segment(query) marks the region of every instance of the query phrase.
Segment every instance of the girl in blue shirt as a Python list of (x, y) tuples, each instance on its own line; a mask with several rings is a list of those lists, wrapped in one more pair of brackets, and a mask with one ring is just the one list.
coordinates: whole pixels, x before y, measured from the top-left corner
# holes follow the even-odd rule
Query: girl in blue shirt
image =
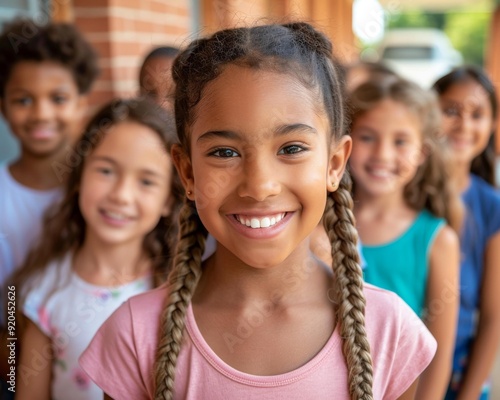
[(453, 172), (452, 179), (461, 191), (466, 210), (461, 236), (460, 297), (460, 310), (453, 364), (453, 373), (446, 400), (461, 399), (479, 399), (484, 400), (489, 398), (490, 386), (488, 381), (500, 340), (500, 256), (500, 194), (494, 187), (494, 131), (497, 115), (497, 100), (493, 84), (482, 70), (476, 67), (460, 67), (438, 80), (434, 86), (439, 96), (443, 119), (443, 129), (453, 162)]

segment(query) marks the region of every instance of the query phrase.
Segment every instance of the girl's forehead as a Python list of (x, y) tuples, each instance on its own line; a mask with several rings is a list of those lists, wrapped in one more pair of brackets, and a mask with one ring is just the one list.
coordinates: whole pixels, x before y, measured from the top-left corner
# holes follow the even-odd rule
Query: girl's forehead
[(491, 106), (489, 95), (485, 88), (479, 83), (473, 79), (468, 79), (463, 81), (452, 84), (446, 91), (441, 94), (440, 99), (443, 101), (451, 101), (466, 107)]
[(207, 84), (203, 91), (201, 99), (195, 108), (195, 120), (191, 127), (191, 133), (195, 134), (206, 127), (243, 129), (247, 126), (253, 129), (259, 128), (263, 131), (276, 124), (289, 123), (313, 123), (317, 119), (327, 119), (317, 88), (307, 86), (291, 74), (262, 70), (230, 65), (215, 79)]

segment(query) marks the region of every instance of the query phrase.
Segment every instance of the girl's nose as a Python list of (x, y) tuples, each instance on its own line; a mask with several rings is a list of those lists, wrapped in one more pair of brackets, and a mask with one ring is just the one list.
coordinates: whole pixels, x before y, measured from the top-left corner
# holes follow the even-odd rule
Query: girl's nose
[(471, 130), (473, 126), (473, 118), (471, 114), (470, 113), (462, 112), (458, 118), (456, 120), (456, 127), (462, 131), (467, 132)]
[(278, 179), (279, 173), (276, 169), (272, 167), (271, 162), (265, 160), (264, 157), (259, 157), (251, 161), (246, 162), (243, 166), (242, 181), (238, 189), (239, 196), (252, 198), (257, 201), (263, 201), (269, 197), (277, 195), (281, 192), (281, 184)]
[(123, 177), (118, 179), (114, 185), (109, 195), (110, 200), (116, 203), (121, 204), (126, 204), (132, 201), (134, 197), (134, 185), (131, 179), (127, 179)]
[(388, 160), (392, 157), (393, 151), (392, 147), (390, 142), (386, 140), (382, 140), (377, 143), (375, 150), (375, 154), (378, 161), (379, 160), (383, 161)]

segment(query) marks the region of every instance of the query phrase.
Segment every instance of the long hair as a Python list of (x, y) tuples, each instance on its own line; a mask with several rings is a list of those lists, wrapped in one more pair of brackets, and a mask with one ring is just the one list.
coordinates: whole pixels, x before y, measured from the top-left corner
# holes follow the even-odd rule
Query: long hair
[[(420, 129), (422, 136), (423, 148), (422, 148), (424, 160), (419, 166), (414, 176), (404, 189), (404, 198), (408, 206), (415, 210), (419, 211), (425, 208), (438, 217), (445, 218), (450, 226), (460, 234), (463, 209), (458, 193), (451, 185), (449, 177), (451, 167), (447, 150), (442, 141), (440, 128), (441, 122), (439, 108), (435, 94), (425, 90), (413, 83), (397, 77), (392, 77), (389, 79), (366, 82), (354, 90), (349, 100), (352, 116), (352, 124), (358, 118), (384, 100), (389, 99), (403, 105), (419, 119), (421, 125)], [(416, 160), (407, 160), (411, 162), (419, 162)]]
[[(82, 215), (78, 202), (80, 185), (86, 157), (98, 146), (109, 128), (118, 123), (126, 121), (133, 121), (151, 128), (161, 140), (167, 153), (176, 139), (172, 116), (155, 104), (141, 99), (131, 99), (129, 100), (114, 100), (103, 107), (88, 124), (82, 137), (77, 143), (74, 149), (74, 154), (78, 155), (73, 162), (77, 165), (63, 166), (71, 170), (68, 178), (64, 197), (61, 204), (50, 210), (46, 215), (40, 240), (28, 255), (26, 261), (13, 277), (13, 283), (22, 288), (21, 294), (27, 292), (26, 287), (30, 282), (30, 278), (45, 270), (51, 262), (61, 260), (68, 252), (76, 250), (81, 247), (85, 239), (86, 223)], [(172, 202), (171, 213), (167, 216), (162, 216), (154, 229), (145, 236), (143, 243), (144, 250), (152, 262), (152, 268), (155, 287), (165, 281), (172, 258), (172, 250), (177, 232), (176, 221), (181, 204), (183, 193), (179, 177), (172, 167), (172, 184), (170, 190), (170, 195)], [(23, 299), (22, 297), (18, 304), (21, 306)]]
[[(176, 83), (175, 102), (176, 127), (180, 142), (186, 154), (190, 154), (189, 129), (195, 118), (195, 107), (204, 95), (204, 89), (209, 82), (217, 78), (227, 65), (238, 65), (246, 68), (284, 73), (292, 75), (307, 87), (320, 93), (320, 100), (329, 120), (332, 140), (338, 140), (346, 133), (343, 87), (340, 76), (340, 64), (332, 57), (332, 45), (325, 36), (306, 23), (291, 23), (222, 30), (207, 38), (195, 40), (177, 57), (173, 67), (173, 76)], [(333, 290), (336, 296), (332, 305), (340, 323), (344, 354), (348, 368), (350, 399), (372, 399), (372, 366), (369, 346), (365, 330), (364, 319), (365, 303), (362, 277), (356, 245), (357, 238), (352, 211), (352, 202), (349, 190), (349, 176), (345, 174), (337, 191), (328, 196), (324, 217), (327, 232), (332, 243), (335, 279)], [(184, 335), (186, 312), (202, 272), (201, 257), (204, 247), (206, 234), (193, 202), (187, 200), (180, 214), (180, 235), (173, 267), (169, 277), (169, 293), (162, 316), (155, 368), (155, 399), (173, 399), (175, 368)]]
[[(435, 82), (433, 89), (440, 95), (446, 92), (452, 85), (472, 80), (478, 83), (486, 91), (492, 110), (493, 121), (496, 121), (498, 114), (498, 102), (494, 85), (483, 70), (479, 67), (473, 66), (462, 66), (455, 69)], [(495, 123), (494, 125), (487, 146), (472, 162), (470, 171), (479, 176), (492, 185), (495, 185), (495, 145), (494, 141), (495, 131)]]

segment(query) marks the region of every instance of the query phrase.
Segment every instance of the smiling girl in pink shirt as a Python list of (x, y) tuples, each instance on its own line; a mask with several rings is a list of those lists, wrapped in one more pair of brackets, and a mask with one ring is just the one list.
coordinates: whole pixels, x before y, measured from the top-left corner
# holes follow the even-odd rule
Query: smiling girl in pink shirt
[[(218, 399), (223, 398), (314, 399), (412, 399), (417, 377), (430, 362), (436, 349), (435, 340), (408, 307), (395, 295), (363, 284), (356, 243), (349, 178), (344, 169), (351, 150), (351, 140), (345, 133), (346, 122), (338, 62), (333, 60), (331, 42), (306, 22), (222, 30), (207, 39), (195, 40), (174, 62), (176, 124), (180, 143), (171, 152), (186, 191), (186, 200), (180, 215), (180, 240), (167, 286), (129, 300), (104, 324), (80, 360), (83, 368), (111, 399)], [(332, 245), (333, 267), (324, 264), (310, 253), (310, 236), (322, 217)], [(201, 261), (207, 230), (217, 241), (216, 252), (205, 261)]]

